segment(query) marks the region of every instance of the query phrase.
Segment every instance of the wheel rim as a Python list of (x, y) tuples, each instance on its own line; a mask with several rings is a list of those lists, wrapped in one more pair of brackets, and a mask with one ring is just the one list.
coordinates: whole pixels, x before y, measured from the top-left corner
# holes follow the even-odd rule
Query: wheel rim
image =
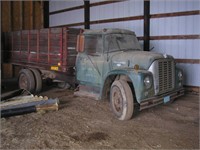
[(116, 86), (115, 85), (112, 89), (112, 103), (114, 111), (115, 112), (117, 116), (121, 116), (123, 109), (123, 99), (120, 89)]
[(28, 80), (25, 74), (21, 74), (19, 80), (19, 87), (22, 89), (28, 89)]

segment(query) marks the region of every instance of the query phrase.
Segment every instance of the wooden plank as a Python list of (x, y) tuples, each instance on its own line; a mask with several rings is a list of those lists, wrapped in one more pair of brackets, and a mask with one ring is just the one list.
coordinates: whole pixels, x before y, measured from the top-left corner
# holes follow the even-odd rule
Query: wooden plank
[(121, 22), (126, 21), (139, 20), (144, 19), (144, 16), (132, 16), (128, 17), (116, 18), (111, 19), (107, 19), (101, 20), (91, 21), (90, 24), (95, 24), (106, 23), (119, 22), (123, 21)]
[(10, 16), (9, 25), (9, 30), (12, 31), (13, 29), (13, 1), (10, 1), (10, 7), (9, 8), (10, 14), (9, 18)]
[(20, 1), (20, 29), (23, 30), (24, 28), (24, 1)]
[[(90, 7), (94, 7), (97, 6), (110, 4), (115, 3), (127, 1), (128, 0), (107, 0), (105, 1), (98, 2), (92, 3), (90, 3)], [(72, 8), (66, 8), (61, 10), (53, 11), (49, 13), (51, 15), (65, 12), (70, 11), (81, 9), (85, 8), (84, 7), (84, 5), (79, 5), (81, 6), (70, 7)]]
[[(126, 21), (139, 20), (144, 19), (144, 16), (133, 16), (131, 17), (116, 18), (110, 19), (106, 19), (100, 20), (90, 21), (90, 25), (93, 24), (99, 24), (106, 23), (121, 22)], [(67, 27), (65, 26), (70, 27), (84, 25), (84, 22), (81, 22), (77, 23), (67, 24), (56, 26), (53, 27)]]
[(184, 87), (186, 91), (187, 92), (191, 93), (195, 93), (199, 94), (200, 92), (200, 87), (198, 86), (184, 85)]
[(109, 4), (123, 2), (128, 0), (105, 0), (107, 1), (103, 1), (92, 3), (91, 2), (90, 7), (98, 6), (102, 5), (106, 5)]
[(31, 28), (30, 15), (31, 17), (30, 11), (31, 7), (30, 9), (31, 3), (30, 5), (31, 1), (24, 1), (24, 29), (26, 30), (30, 30)]
[(33, 5), (33, 1), (31, 0), (30, 3), (30, 11), (29, 9), (30, 13), (30, 29), (34, 29), (34, 21), (33, 23), (34, 19), (34, 15), (33, 8), (34, 10)]
[(1, 30), (2, 32), (6, 32), (11, 31), (10, 24), (11, 26), (11, 19), (10, 14), (11, 16), (10, 11), (11, 13), (10, 4), (12, 2), (8, 1), (1, 1)]
[(21, 12), (20, 8), (21, 2), (19, 1), (13, 1), (12, 4), (12, 29), (13, 31), (17, 31), (21, 29)]
[(152, 36), (151, 35), (150, 40), (169, 40), (184, 39), (200, 39), (200, 35), (196, 34), (198, 35), (176, 35), (162, 36)]
[[(200, 39), (200, 35), (196, 34), (197, 35), (168, 35), (164, 36), (166, 35), (162, 36), (150, 36), (150, 40), (177, 40), (186, 39), (184, 40), (191, 39)], [(144, 37), (137, 37), (139, 41), (140, 40), (144, 40)]]
[(176, 63), (183, 63), (196, 64), (200, 64), (200, 59), (175, 59)]
[(151, 13), (150, 18), (154, 19), (152, 18), (157, 18), (172, 17), (185, 16), (196, 15), (200, 15), (200, 10), (195, 10), (191, 11), (186, 11), (178, 12), (164, 13), (156, 14), (152, 14)]
[(2, 78), (4, 79), (8, 79), (13, 77), (13, 65), (9, 63), (3, 63), (2, 66)]
[(71, 11), (79, 9), (83, 9), (84, 7), (84, 5), (79, 5), (81, 6), (77, 6), (69, 8), (64, 9), (51, 12), (48, 14), (51, 15), (61, 13), (69, 11)]

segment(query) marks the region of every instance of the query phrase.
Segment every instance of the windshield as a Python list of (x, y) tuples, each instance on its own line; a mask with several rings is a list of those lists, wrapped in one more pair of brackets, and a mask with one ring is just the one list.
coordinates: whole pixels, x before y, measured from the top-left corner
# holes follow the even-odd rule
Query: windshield
[(105, 38), (105, 42), (106, 50), (109, 52), (118, 51), (135, 50), (141, 50), (141, 48), (137, 39), (136, 36), (129, 34), (109, 34), (111, 35), (106, 35)]

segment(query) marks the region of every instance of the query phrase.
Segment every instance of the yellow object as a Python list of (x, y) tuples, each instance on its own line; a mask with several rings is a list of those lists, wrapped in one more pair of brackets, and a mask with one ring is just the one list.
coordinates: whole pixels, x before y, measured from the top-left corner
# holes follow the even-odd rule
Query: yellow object
[(59, 66), (62, 64), (58, 63), (58, 67)]
[(59, 71), (58, 70), (58, 66), (51, 66), (51, 70)]

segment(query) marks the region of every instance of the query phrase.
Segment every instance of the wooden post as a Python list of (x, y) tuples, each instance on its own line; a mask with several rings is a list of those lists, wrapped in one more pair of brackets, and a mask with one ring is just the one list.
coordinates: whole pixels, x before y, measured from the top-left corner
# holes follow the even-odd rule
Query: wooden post
[(88, 0), (84, 0), (84, 21), (85, 29), (90, 29), (90, 1)]
[(150, 48), (149, 47), (150, 43), (149, 45), (150, 41), (150, 1), (148, 0), (144, 0), (144, 51), (149, 51)]
[(13, 29), (13, 1), (10, 1), (10, 8), (9, 6), (10, 11), (9, 9), (10, 15), (9, 13), (10, 17), (9, 15), (10, 18), (9, 23), (9, 30), (12, 31)]
[(24, 28), (24, 1), (20, 1), (20, 29), (23, 30)]
[(30, 28), (28, 29), (33, 29), (33, 1), (30, 1)]
[(43, 26), (44, 28), (48, 28), (49, 26), (49, 1), (43, 1)]

